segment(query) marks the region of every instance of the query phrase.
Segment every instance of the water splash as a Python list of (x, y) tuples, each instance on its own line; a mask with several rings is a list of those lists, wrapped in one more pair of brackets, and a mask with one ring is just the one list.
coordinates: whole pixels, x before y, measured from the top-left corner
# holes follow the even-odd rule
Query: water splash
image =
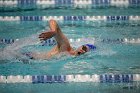
[[(18, 59), (22, 59), (23, 61), (27, 61), (26, 59), (28, 58), (22, 54), (21, 51), (24, 47), (32, 45), (37, 45), (41, 44), (39, 39), (38, 36), (40, 34), (35, 34), (31, 35), (31, 36), (19, 39), (18, 39), (12, 44), (11, 44), (0, 50), (0, 60), (5, 60)], [(92, 53), (90, 53), (91, 56), (98, 55), (112, 55), (116, 53), (116, 52), (111, 49), (110, 47), (104, 46), (103, 47), (103, 43), (100, 42), (99, 38), (96, 39), (92, 37), (90, 37), (86, 38), (77, 39), (74, 41), (70, 41), (70, 42), (72, 46), (72, 47), (76, 48), (82, 45), (90, 43), (88, 44), (93, 44), (97, 47), (97, 51), (96, 49), (95, 53), (90, 52)], [(66, 57), (63, 56), (63, 54), (59, 54), (61, 55), (55, 56), (57, 57), (52, 59), (59, 59), (59, 61), (61, 60), (65, 60), (69, 59), (69, 57), (65, 55)], [(32, 50), (35, 52), (35, 51), (37, 50), (33, 48)], [(38, 52), (40, 52), (40, 51), (36, 51)], [(22, 51), (25, 52), (27, 51)], [(59, 57), (62, 56), (64, 57)], [(79, 60), (81, 59), (76, 59)], [(28, 48), (30, 48), (29, 46)], [(30, 52), (32, 52), (31, 50)], [(29, 58), (28, 59), (29, 61)]]
[(109, 56), (113, 55), (117, 53), (116, 51), (112, 50), (112, 46), (108, 45), (109, 44), (104, 44), (102, 41), (101, 36), (97, 38), (96, 37), (95, 44), (96, 48), (97, 46), (96, 55), (105, 56)]
[(22, 52), (21, 54), (19, 50), (24, 47), (26, 46), (33, 45), (41, 43), (40, 42), (38, 38), (38, 34), (34, 34), (29, 37), (25, 37), (25, 38), (18, 39), (12, 44), (11, 44), (0, 50), (0, 60), (4, 60), (8, 59), (9, 60), (17, 58), (21, 58), (19, 57), (23, 58)]
[(62, 69), (61, 69), (63, 73), (86, 73), (84, 72), (88, 71), (86, 72), (94, 70), (95, 68), (91, 65), (92, 64), (84, 61), (78, 61), (76, 62), (70, 62), (66, 63)]

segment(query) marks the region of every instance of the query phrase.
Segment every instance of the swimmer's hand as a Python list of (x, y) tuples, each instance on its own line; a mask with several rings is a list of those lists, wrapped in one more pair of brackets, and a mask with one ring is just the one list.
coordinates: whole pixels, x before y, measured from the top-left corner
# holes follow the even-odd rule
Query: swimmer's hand
[(44, 32), (39, 35), (40, 40), (46, 40), (53, 37), (54, 35), (55, 37), (56, 31), (47, 31), (49, 32)]

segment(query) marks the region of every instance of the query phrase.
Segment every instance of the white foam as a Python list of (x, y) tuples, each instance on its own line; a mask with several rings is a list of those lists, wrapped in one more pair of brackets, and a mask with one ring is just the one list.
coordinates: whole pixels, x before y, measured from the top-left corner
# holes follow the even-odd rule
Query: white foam
[(9, 60), (15, 58), (22, 57), (22, 55), (19, 50), (20, 49), (26, 46), (33, 45), (40, 43), (40, 42), (38, 38), (38, 34), (33, 34), (35, 35), (31, 35), (31, 36), (19, 39), (16, 39), (16, 41), (14, 43), (7, 46), (1, 51), (0, 52), (0, 59), (3, 60), (8, 59)]
[(9, 50), (13, 49), (11, 50), (17, 50), (25, 46), (32, 45), (39, 44), (40, 42), (38, 38), (38, 35), (34, 35), (20, 39), (17, 39), (14, 43), (6, 47), (5, 49)]

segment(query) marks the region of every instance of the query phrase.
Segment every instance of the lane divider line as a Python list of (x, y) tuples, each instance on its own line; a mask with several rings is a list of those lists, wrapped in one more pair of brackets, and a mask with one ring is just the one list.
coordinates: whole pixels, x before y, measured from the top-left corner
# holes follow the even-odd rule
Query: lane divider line
[(121, 16), (0, 16), (0, 21), (47, 21), (51, 19), (54, 19), (58, 21), (99, 21), (97, 20), (101, 21), (99, 20), (104, 21), (130, 21), (128, 20), (133, 21), (140, 21), (140, 16), (123, 16), (119, 15)]
[[(135, 38), (137, 39), (131, 38), (132, 39), (128, 38), (125, 38), (121, 39), (123, 38), (113, 39), (106, 38), (104, 39), (99, 40), (99, 42), (108, 43), (127, 43), (136, 44), (140, 44), (140, 38)], [(57, 44), (55, 40), (53, 39), (50, 39), (46, 40), (42, 42), (39, 43), (43, 46), (53, 46)], [(97, 40), (94, 38), (88, 38), (90, 39), (83, 38), (79, 38), (77, 39), (69, 39), (69, 40), (71, 43), (76, 42), (74, 43), (78, 42), (77, 43), (79, 42), (92, 40), (94, 42)], [(18, 40), (20, 39), (0, 39), (0, 44), (12, 44)]]
[(21, 5), (19, 6), (24, 5), (104, 5), (117, 6), (119, 5), (124, 6), (135, 5), (139, 5), (140, 3), (140, 1), (138, 0), (0, 0), (0, 5), (17, 5), (17, 6)]
[(140, 74), (104, 74), (100, 75), (96, 74), (92, 75), (82, 75), (78, 74), (76, 75), (32, 75), (34, 76), (28, 75), (23, 76), (21, 75), (15, 75), (17, 76), (12, 75), (8, 76), (4, 76), (0, 75), (0, 83), (34, 83), (32, 84), (37, 83), (60, 83), (75, 82), (92, 82), (107, 83), (124, 83), (139, 82), (140, 80)]

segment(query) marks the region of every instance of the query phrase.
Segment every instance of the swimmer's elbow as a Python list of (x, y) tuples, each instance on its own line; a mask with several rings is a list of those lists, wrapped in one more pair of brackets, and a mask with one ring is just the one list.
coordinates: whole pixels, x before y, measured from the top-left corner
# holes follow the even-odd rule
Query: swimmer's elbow
[(48, 32), (51, 33), (54, 35), (58, 34), (57, 33), (57, 30), (53, 29)]

